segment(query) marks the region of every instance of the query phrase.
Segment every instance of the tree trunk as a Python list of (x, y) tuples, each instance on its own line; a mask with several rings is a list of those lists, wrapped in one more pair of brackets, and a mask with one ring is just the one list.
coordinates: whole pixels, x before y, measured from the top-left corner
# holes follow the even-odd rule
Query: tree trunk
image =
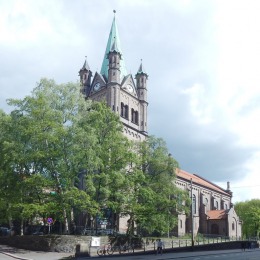
[(63, 215), (64, 219), (65, 229), (64, 233), (67, 234), (69, 233), (69, 227), (68, 222), (67, 213), (65, 208), (63, 208)]
[(24, 234), (23, 229), (24, 231), (24, 222), (22, 218), (21, 223), (20, 231), (22, 237)]

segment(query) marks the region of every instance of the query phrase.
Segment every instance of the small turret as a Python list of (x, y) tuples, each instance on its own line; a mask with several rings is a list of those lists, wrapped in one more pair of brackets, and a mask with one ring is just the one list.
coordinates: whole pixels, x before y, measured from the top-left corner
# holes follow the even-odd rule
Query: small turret
[(87, 58), (86, 58), (82, 68), (81, 68), (79, 72), (81, 87), (81, 91), (83, 95), (87, 96), (88, 94), (89, 89), (90, 89), (92, 73), (89, 66), (87, 62)]
[(226, 192), (230, 194), (232, 198), (233, 194), (233, 193), (230, 189), (230, 183), (228, 180), (227, 185), (227, 187)]
[(138, 70), (136, 75), (135, 76), (136, 81), (137, 91), (138, 98), (140, 102), (140, 131), (146, 135), (147, 133), (147, 108), (148, 104), (147, 99), (147, 83), (148, 75), (144, 70), (142, 63), (142, 59)]
[(136, 75), (135, 76), (137, 88), (137, 90), (139, 98), (140, 101), (144, 101), (147, 102), (147, 83), (148, 75), (144, 70), (142, 63), (142, 59), (138, 70)]

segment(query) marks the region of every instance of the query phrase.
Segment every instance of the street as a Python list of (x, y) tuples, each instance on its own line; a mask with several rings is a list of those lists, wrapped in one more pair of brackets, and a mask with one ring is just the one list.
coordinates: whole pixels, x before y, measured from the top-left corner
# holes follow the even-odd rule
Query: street
[(88, 257), (80, 257), (74, 258), (72, 253), (43, 252), (38, 252), (12, 248), (10, 247), (0, 246), (0, 260), (10, 260), (14, 259), (27, 260), (81, 260), (94, 259), (101, 258), (99, 259), (120, 260), (124, 260), (128, 259), (135, 260), (159, 260), (176, 259), (199, 260), (212, 260), (217, 259), (226, 260), (224, 259), (233, 260), (260, 260), (260, 249), (255, 249), (243, 251), (239, 249), (229, 250), (205, 251), (195, 252), (167, 253), (160, 255), (151, 254), (141, 255), (129, 255), (125, 254), (120, 256), (119, 255), (99, 257), (100, 256)]
[[(128, 259), (135, 260), (165, 260), (176, 259), (199, 260), (212, 260), (216, 259), (227, 260), (259, 260), (260, 258), (260, 250), (258, 249), (252, 250), (242, 251), (239, 249), (234, 250), (209, 251), (193, 252), (170, 253), (166, 253), (161, 255), (149, 254), (151, 255), (140, 255), (132, 256), (128, 255), (120, 256), (98, 257), (101, 259), (105, 259), (105, 258), (113, 260), (123, 260)], [(81, 258), (77, 258), (77, 260), (85, 260), (90, 258), (82, 257)], [(96, 257), (91, 257), (94, 258), (98, 258)]]

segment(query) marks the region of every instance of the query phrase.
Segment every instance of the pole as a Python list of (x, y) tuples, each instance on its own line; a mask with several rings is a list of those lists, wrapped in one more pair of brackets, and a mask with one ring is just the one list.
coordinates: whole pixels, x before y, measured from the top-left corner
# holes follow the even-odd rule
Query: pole
[(192, 178), (190, 179), (191, 187), (191, 241), (192, 251), (194, 248), (194, 226), (193, 211), (194, 213), (193, 206), (193, 188), (192, 184), (193, 186)]

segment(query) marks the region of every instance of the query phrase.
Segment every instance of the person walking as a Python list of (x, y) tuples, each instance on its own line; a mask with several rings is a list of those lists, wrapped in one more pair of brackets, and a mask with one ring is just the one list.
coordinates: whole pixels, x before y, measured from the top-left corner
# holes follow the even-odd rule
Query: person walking
[(164, 244), (162, 240), (160, 239), (158, 239), (157, 242), (157, 254), (160, 253), (162, 255)]

